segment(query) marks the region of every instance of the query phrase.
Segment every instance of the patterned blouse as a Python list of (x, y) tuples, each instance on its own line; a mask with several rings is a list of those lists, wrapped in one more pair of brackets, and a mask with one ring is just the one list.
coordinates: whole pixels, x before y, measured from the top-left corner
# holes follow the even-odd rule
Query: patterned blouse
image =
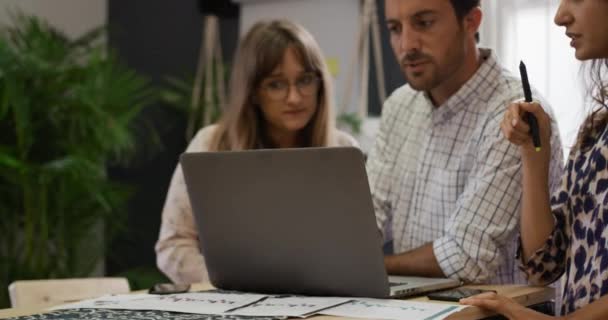
[[(204, 258), (199, 249), (198, 233), (187, 193), (181, 166), (177, 165), (172, 178), (162, 213), (162, 219), (159, 238), (155, 246), (158, 267), (175, 283), (192, 283), (208, 281), (208, 276)], [(200, 152), (209, 150), (210, 143), (217, 126), (211, 125), (200, 130), (192, 140), (185, 152)], [(349, 135), (340, 131), (335, 131), (333, 141), (329, 146), (358, 146), (357, 141)]]
[(555, 220), (555, 227), (552, 234), (546, 242), (544, 247), (538, 250), (523, 267), (533, 283), (547, 284), (557, 280), (565, 272), (565, 286), (563, 292), (561, 314), (571, 313), (577, 309), (593, 302), (608, 292), (608, 250), (607, 246), (608, 232), (608, 172), (607, 168), (608, 150), (608, 127), (601, 134), (597, 140), (591, 142), (592, 147), (585, 150), (574, 150), (570, 155), (560, 189), (554, 193), (551, 200), (552, 210)]

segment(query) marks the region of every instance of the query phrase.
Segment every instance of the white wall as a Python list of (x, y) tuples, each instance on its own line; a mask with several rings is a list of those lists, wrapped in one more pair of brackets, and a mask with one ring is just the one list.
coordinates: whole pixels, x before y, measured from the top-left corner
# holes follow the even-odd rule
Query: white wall
[(97, 26), (105, 25), (107, 20), (107, 0), (0, 0), (0, 24), (5, 25), (10, 23), (10, 13), (19, 10), (27, 14), (33, 14), (44, 18), (51, 24), (64, 32), (71, 37), (76, 37)]
[(521, 59), (526, 63), (531, 84), (538, 89), (554, 108), (566, 156), (574, 142), (578, 129), (587, 111), (583, 98), (584, 94), (583, 81), (579, 72), (581, 64), (574, 58), (574, 49), (570, 47), (563, 27), (556, 26), (553, 22), (553, 18), (560, 2), (551, 0), (483, 0), (482, 5), (484, 13), (484, 20), (481, 31), (481, 39), (482, 45), (494, 48), (502, 64), (515, 74), (519, 75), (518, 66)]

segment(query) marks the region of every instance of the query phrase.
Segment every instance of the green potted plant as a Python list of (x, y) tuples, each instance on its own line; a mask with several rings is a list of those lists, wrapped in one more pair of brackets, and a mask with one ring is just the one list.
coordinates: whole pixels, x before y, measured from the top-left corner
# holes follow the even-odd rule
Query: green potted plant
[(120, 64), (115, 56), (109, 52), (102, 39), (103, 30), (93, 31), (72, 41), (45, 22), (35, 17), (15, 15), (13, 26), (4, 28), (0, 36), (0, 286), (0, 308), (7, 306), (7, 285), (17, 279), (80, 277), (89, 275), (104, 257), (104, 245), (118, 229), (125, 213), (128, 188), (112, 181), (106, 173), (106, 166), (127, 161), (135, 149), (133, 132), (135, 118), (144, 106), (149, 104), (152, 95), (145, 80)]

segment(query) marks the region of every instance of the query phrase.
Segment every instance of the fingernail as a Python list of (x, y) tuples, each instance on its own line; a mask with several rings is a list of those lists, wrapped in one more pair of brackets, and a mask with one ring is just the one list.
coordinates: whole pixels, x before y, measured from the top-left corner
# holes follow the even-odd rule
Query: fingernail
[(514, 128), (517, 124), (517, 119), (512, 119), (511, 123)]

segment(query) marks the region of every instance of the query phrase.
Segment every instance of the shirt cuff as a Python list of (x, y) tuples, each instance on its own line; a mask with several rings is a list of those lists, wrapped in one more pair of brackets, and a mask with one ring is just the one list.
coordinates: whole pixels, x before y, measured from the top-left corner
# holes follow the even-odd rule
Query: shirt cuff
[(433, 249), (435, 257), (437, 261), (445, 276), (449, 278), (460, 278), (457, 274), (459, 270), (454, 266), (458, 266), (461, 262), (459, 257), (460, 255), (459, 253), (460, 249), (456, 242), (452, 240), (447, 237), (441, 237), (433, 242)]

